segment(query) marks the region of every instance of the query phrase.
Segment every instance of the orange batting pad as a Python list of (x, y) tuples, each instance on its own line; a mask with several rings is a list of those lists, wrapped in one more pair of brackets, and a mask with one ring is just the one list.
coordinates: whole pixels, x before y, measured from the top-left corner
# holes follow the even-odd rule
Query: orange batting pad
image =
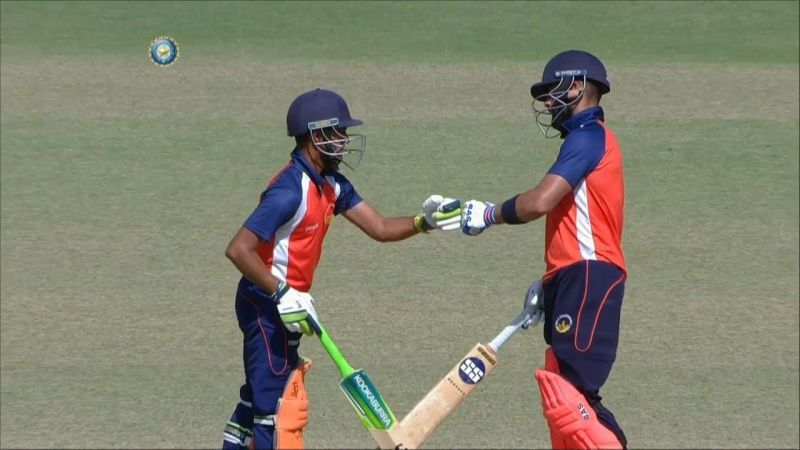
[(575, 387), (560, 375), (546, 370), (537, 370), (534, 375), (538, 383), (541, 395), (543, 412), (550, 428), (566, 441), (567, 447), (579, 449), (622, 449), (623, 447), (612, 431), (607, 428), (599, 422), (593, 410), (584, 396)]
[[(551, 442), (551, 446), (553, 450), (563, 450), (568, 448), (566, 441), (554, 428), (550, 427), (548, 422), (549, 433)], [(555, 373), (560, 373), (557, 359), (552, 348), (553, 347), (548, 347), (545, 352), (545, 370)]]
[(275, 419), (275, 449), (303, 449), (303, 430), (308, 422), (308, 415), (309, 403), (305, 386), (304, 377), (310, 368), (312, 361), (301, 359), (287, 381), (283, 396), (279, 399)]

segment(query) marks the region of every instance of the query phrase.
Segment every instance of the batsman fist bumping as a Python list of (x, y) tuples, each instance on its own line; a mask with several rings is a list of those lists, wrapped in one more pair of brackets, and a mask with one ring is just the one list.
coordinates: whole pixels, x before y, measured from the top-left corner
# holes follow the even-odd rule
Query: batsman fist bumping
[[(621, 243), (624, 199), (622, 154), (614, 134), (605, 125), (604, 112), (599, 103), (601, 96), (611, 91), (606, 69), (596, 57), (584, 51), (571, 50), (558, 54), (547, 63), (541, 80), (531, 87), (535, 120), (545, 137), (561, 137), (563, 142), (555, 162), (537, 186), (498, 205), (472, 200), (462, 206), (462, 231), (468, 235), (477, 235), (496, 223), (521, 224), (546, 216), (545, 247), (546, 272), (542, 281), (544, 300), (544, 339), (550, 347), (546, 350), (545, 367), (535, 373), (541, 394), (543, 411), (549, 426), (553, 448), (623, 448), (628, 444), (623, 432), (611, 412), (602, 404), (599, 391), (609, 376), (616, 354), (626, 269)], [(539, 290), (536, 281), (529, 291)]]
[(240, 389), (240, 400), (224, 430), (223, 449), (251, 448), (303, 448), (303, 429), (307, 423), (308, 407), (304, 377), (311, 364), (297, 354), (302, 333), (312, 334), (317, 318), (316, 303), (309, 293), (327, 230), (335, 216), (341, 214), (373, 239), (384, 242), (401, 240), (429, 230), (458, 228), (460, 217), (460, 202), (434, 195), (425, 201), (419, 215), (385, 218), (362, 199), (347, 178), (338, 172), (341, 163), (355, 169), (365, 149), (365, 136), (350, 134), (347, 130), (363, 123), (351, 117), (347, 104), (341, 96), (329, 90), (316, 89), (302, 94), (291, 103), (287, 116), (288, 135), (296, 138), (290, 161), (270, 182), (261, 195), (257, 206), (228, 245), (226, 255), (242, 274), (235, 297), (236, 317), (243, 336), (243, 355), (245, 382)]

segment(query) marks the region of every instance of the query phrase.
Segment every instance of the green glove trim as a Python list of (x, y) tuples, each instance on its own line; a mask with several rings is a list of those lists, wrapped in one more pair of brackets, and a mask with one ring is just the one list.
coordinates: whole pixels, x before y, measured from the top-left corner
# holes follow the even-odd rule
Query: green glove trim
[(300, 312), (285, 314), (281, 315), (281, 319), (286, 323), (291, 323), (300, 322), (305, 320), (307, 316), (307, 312), (305, 311)]
[(461, 209), (460, 207), (456, 209), (451, 211), (445, 212), (438, 212), (434, 214), (434, 218), (438, 220), (444, 220), (456, 217), (461, 215)]

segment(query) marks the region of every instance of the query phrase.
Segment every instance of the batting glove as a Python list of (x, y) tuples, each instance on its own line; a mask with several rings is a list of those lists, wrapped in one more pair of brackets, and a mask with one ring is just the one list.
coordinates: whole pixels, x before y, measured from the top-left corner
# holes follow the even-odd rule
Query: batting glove
[(286, 329), (292, 332), (301, 333), (307, 335), (311, 335), (319, 329), (317, 316), (314, 300), (310, 294), (296, 290), (284, 282), (281, 282), (273, 297), (277, 305), (278, 311)]
[(423, 211), (414, 217), (414, 224), (417, 231), (424, 232), (435, 229), (446, 231), (450, 231), (458, 229), (460, 225), (461, 208), (461, 204), (460, 200), (441, 196), (442, 195), (432, 195), (425, 200), (422, 207)]
[(461, 219), (461, 228), (463, 233), (471, 236), (475, 236), (481, 233), (495, 223), (494, 216), (495, 205), (491, 203), (474, 200), (469, 200), (462, 206)]
[(542, 284), (540, 279), (535, 279), (526, 292), (523, 305), (523, 310), (529, 315), (529, 319), (522, 323), (521, 328), (526, 330), (531, 326), (535, 326), (541, 322), (544, 318), (544, 300)]

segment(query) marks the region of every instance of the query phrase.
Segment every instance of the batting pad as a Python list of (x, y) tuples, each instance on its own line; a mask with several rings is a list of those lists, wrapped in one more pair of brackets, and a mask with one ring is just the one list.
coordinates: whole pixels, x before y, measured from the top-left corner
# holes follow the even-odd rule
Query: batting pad
[(563, 437), (570, 448), (583, 449), (622, 449), (623, 447), (614, 434), (597, 420), (595, 413), (584, 396), (570, 383), (560, 375), (546, 370), (537, 370), (534, 375), (538, 383), (541, 395), (543, 412), (551, 429)]

